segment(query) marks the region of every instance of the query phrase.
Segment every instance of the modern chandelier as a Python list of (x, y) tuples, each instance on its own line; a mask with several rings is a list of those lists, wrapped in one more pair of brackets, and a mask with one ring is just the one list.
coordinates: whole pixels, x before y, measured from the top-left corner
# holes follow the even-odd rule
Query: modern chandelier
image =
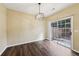
[(39, 11), (37, 15), (35, 16), (37, 20), (43, 20), (44, 16), (44, 13), (41, 13), (40, 10), (41, 3), (38, 3)]

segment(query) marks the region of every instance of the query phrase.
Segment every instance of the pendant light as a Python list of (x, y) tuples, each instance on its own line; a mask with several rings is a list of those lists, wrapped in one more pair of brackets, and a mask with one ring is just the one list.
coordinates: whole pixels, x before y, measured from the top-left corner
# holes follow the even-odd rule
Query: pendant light
[(39, 11), (37, 15), (36, 14), (36, 19), (39, 20), (43, 20), (44, 16), (44, 14), (40, 12), (40, 9), (41, 3), (38, 3)]

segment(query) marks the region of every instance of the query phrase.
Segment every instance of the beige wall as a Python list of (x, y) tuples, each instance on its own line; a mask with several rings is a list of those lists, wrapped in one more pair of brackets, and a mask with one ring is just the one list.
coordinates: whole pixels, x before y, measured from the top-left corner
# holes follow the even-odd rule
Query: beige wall
[(7, 25), (6, 20), (7, 22), (6, 18), (7, 19), (6, 9), (3, 5), (2, 7), (2, 4), (0, 4), (0, 56), (2, 52), (3, 52), (7, 45), (7, 28), (6, 27)]
[[(79, 4), (76, 4), (63, 10), (57, 13), (46, 18), (45, 19), (47, 20), (46, 25), (47, 26), (46, 29), (48, 29), (48, 23), (49, 21), (53, 21), (59, 19), (69, 16), (73, 16), (73, 35), (74, 33), (73, 42), (73, 49), (77, 51), (79, 51)], [(46, 30), (46, 34), (45, 37), (48, 38), (48, 30)]]
[(34, 41), (43, 40), (44, 36), (44, 23), (43, 22), (45, 21), (40, 20), (36, 20), (35, 17), (29, 14), (19, 12), (8, 9), (8, 46), (16, 45), (20, 44), (24, 44), (25, 43)]

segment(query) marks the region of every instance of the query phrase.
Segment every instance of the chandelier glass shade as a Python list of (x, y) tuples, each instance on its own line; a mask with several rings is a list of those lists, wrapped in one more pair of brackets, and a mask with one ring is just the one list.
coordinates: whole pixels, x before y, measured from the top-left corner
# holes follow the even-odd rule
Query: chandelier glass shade
[(44, 18), (44, 14), (40, 12), (40, 7), (41, 3), (38, 3), (39, 8), (39, 12), (36, 16), (35, 15), (36, 19), (41, 20)]

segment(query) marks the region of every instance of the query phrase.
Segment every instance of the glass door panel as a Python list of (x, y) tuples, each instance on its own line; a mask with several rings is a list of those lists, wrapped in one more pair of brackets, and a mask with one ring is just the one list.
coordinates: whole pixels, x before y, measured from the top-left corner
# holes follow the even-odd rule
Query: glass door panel
[(53, 38), (51, 38), (59, 42), (65, 44), (63, 45), (67, 44), (71, 44), (67, 42), (70, 42), (71, 38), (71, 19), (69, 18), (70, 19), (59, 20), (61, 21), (54, 22), (51, 24), (52, 28), (52, 30)]

